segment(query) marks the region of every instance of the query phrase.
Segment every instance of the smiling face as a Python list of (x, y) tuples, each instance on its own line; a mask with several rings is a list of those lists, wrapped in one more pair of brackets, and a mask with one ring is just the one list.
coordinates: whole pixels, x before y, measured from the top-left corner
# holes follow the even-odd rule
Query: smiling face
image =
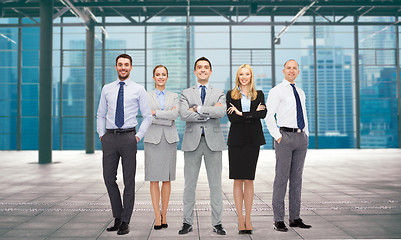
[(115, 67), (118, 74), (118, 76), (119, 80), (123, 81), (129, 78), (130, 72), (132, 70), (132, 66), (130, 60), (127, 58), (118, 58), (117, 62)]
[(284, 78), (288, 81), (293, 84), (295, 83), (295, 79), (296, 79), (300, 71), (299, 71), (297, 62), (294, 60), (289, 60), (285, 65), (283, 70)]
[(155, 82), (155, 86), (157, 87), (164, 88), (168, 78), (167, 71), (164, 67), (159, 67), (155, 69), (153, 78)]
[(209, 78), (212, 72), (211, 68), (208, 61), (202, 60), (197, 62), (195, 68), (194, 73), (199, 83), (204, 84), (208, 83)]
[(251, 72), (249, 68), (244, 67), (242, 68), (241, 68), (238, 74), (238, 80), (241, 87), (244, 86), (248, 86), (251, 82), (252, 73)]

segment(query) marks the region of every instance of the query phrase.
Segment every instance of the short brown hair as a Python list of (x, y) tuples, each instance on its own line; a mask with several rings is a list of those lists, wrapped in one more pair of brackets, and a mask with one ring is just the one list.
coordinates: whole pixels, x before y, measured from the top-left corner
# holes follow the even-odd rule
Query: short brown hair
[(126, 54), (119, 54), (121, 55), (117, 56), (116, 60), (116, 64), (117, 66), (118, 59), (121, 58), (125, 58), (130, 60), (131, 67), (132, 65), (132, 59), (130, 55)]

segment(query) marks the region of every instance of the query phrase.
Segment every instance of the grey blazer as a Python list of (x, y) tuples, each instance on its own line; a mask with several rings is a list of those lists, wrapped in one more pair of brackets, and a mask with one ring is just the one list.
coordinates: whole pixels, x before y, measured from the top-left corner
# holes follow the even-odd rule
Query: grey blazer
[[(199, 146), (203, 127), (207, 146), (213, 151), (222, 151), (226, 149), (226, 146), (222, 130), (220, 124), (220, 118), (224, 117), (226, 110), (226, 101), (224, 92), (210, 85), (207, 91), (204, 105), (202, 105), (199, 90), (197, 85), (193, 86), (193, 87), (183, 90), (181, 94), (180, 105), (180, 118), (187, 123), (186, 124), (182, 145), (182, 151), (194, 151)], [(199, 112), (195, 112), (188, 110), (195, 105), (202, 106)], [(213, 106), (218, 102), (222, 103), (222, 106)]]
[[(165, 100), (165, 110), (161, 110), (161, 107), (157, 98), (156, 92), (154, 89), (152, 92), (148, 92), (148, 97), (151, 110), (156, 110), (156, 117), (152, 115), (152, 125), (148, 128), (144, 138), (144, 142), (156, 144), (160, 143), (163, 131), (168, 144), (169, 143), (179, 142), (179, 138), (175, 122), (178, 116), (179, 110), (179, 99), (178, 94), (172, 92), (166, 91)], [(174, 107), (177, 107), (173, 110), (170, 110)]]

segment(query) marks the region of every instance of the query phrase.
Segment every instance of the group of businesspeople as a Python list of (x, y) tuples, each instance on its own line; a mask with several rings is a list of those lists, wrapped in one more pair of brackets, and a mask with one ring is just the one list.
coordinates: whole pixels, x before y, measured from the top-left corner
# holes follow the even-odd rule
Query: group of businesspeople
[[(251, 66), (245, 63), (238, 68), (235, 81), (235, 87), (224, 94), (223, 90), (214, 87), (208, 82), (212, 72), (212, 64), (206, 57), (195, 60), (194, 71), (197, 81), (195, 85), (182, 91), (181, 96), (165, 90), (168, 77), (168, 69), (161, 64), (152, 69), (156, 88), (150, 92), (130, 78), (132, 67), (132, 58), (126, 54), (121, 54), (116, 59), (117, 80), (104, 86), (102, 90), (97, 115), (97, 130), (102, 145), (103, 157), (102, 161), (104, 182), (110, 199), (114, 223), (107, 231), (117, 231), (118, 236), (129, 233), (129, 225), (134, 206), (137, 142), (144, 138), (145, 168), (145, 181), (150, 181), (150, 193), (155, 216), (154, 230), (167, 228), (167, 212), (171, 189), (171, 181), (175, 181), (178, 134), (175, 121), (179, 116), (186, 124), (182, 144), (184, 155), (184, 176), (185, 182), (183, 198), (183, 224), (178, 234), (186, 234), (192, 231), (197, 182), (202, 160), (204, 159), (210, 191), (210, 202), (212, 213), (212, 230), (219, 235), (227, 235), (222, 223), (223, 204), (221, 179), (222, 169), (222, 152), (228, 146), (229, 170), (229, 178), (234, 180), (233, 195), (238, 216), (238, 234), (252, 234), (251, 211), (253, 202), (255, 174), (260, 148), (265, 142), (261, 120), (264, 119), (271, 135), (275, 140), (276, 166), (272, 202), (274, 217), (274, 229), (285, 232), (289, 230), (284, 223), (285, 207), (284, 201), (289, 181), (289, 227), (311, 228), (300, 219), (302, 176), (309, 135), (304, 92), (294, 84), (299, 72), (298, 62), (291, 59), (284, 64), (284, 81), (271, 89), (266, 102), (263, 92), (255, 89), (254, 76)], [(226, 113), (231, 124), (226, 145), (220, 124), (220, 120)], [(122, 199), (116, 179), (120, 157), (122, 164), (124, 190)], [(139, 109), (144, 119), (137, 131), (137, 114)], [(243, 216), (243, 206), (246, 212)]]

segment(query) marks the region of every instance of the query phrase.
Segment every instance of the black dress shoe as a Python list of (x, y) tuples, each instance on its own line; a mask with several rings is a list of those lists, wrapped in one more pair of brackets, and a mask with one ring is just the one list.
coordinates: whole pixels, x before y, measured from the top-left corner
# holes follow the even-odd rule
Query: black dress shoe
[(108, 231), (115, 231), (119, 230), (119, 229), (121, 225), (121, 219), (119, 218), (115, 218), (114, 224), (115, 225), (106, 229)]
[(250, 234), (249, 235), (253, 233), (253, 230), (245, 230), (246, 234)]
[(288, 230), (288, 229), (285, 224), (285, 223), (281, 221), (279, 222), (275, 222), (274, 224), (274, 228), (276, 231), (287, 232)]
[(123, 221), (117, 233), (119, 235), (124, 235), (129, 233), (129, 228), (128, 223), (124, 222)]
[(308, 229), (312, 227), (311, 225), (304, 224), (302, 219), (300, 217), (299, 219), (291, 220), (289, 220), (290, 224), (290, 227), (295, 227), (304, 228)]
[(242, 235), (247, 234), (247, 230), (240, 230), (239, 229), (238, 234)]
[(181, 234), (186, 234), (192, 231), (193, 230), (192, 225), (185, 223), (184, 222), (181, 231), (180, 229), (178, 233)]
[(213, 228), (213, 232), (215, 232), (219, 235), (226, 235), (226, 231), (225, 230), (222, 226), (221, 224), (217, 224), (219, 225), (215, 225)]

